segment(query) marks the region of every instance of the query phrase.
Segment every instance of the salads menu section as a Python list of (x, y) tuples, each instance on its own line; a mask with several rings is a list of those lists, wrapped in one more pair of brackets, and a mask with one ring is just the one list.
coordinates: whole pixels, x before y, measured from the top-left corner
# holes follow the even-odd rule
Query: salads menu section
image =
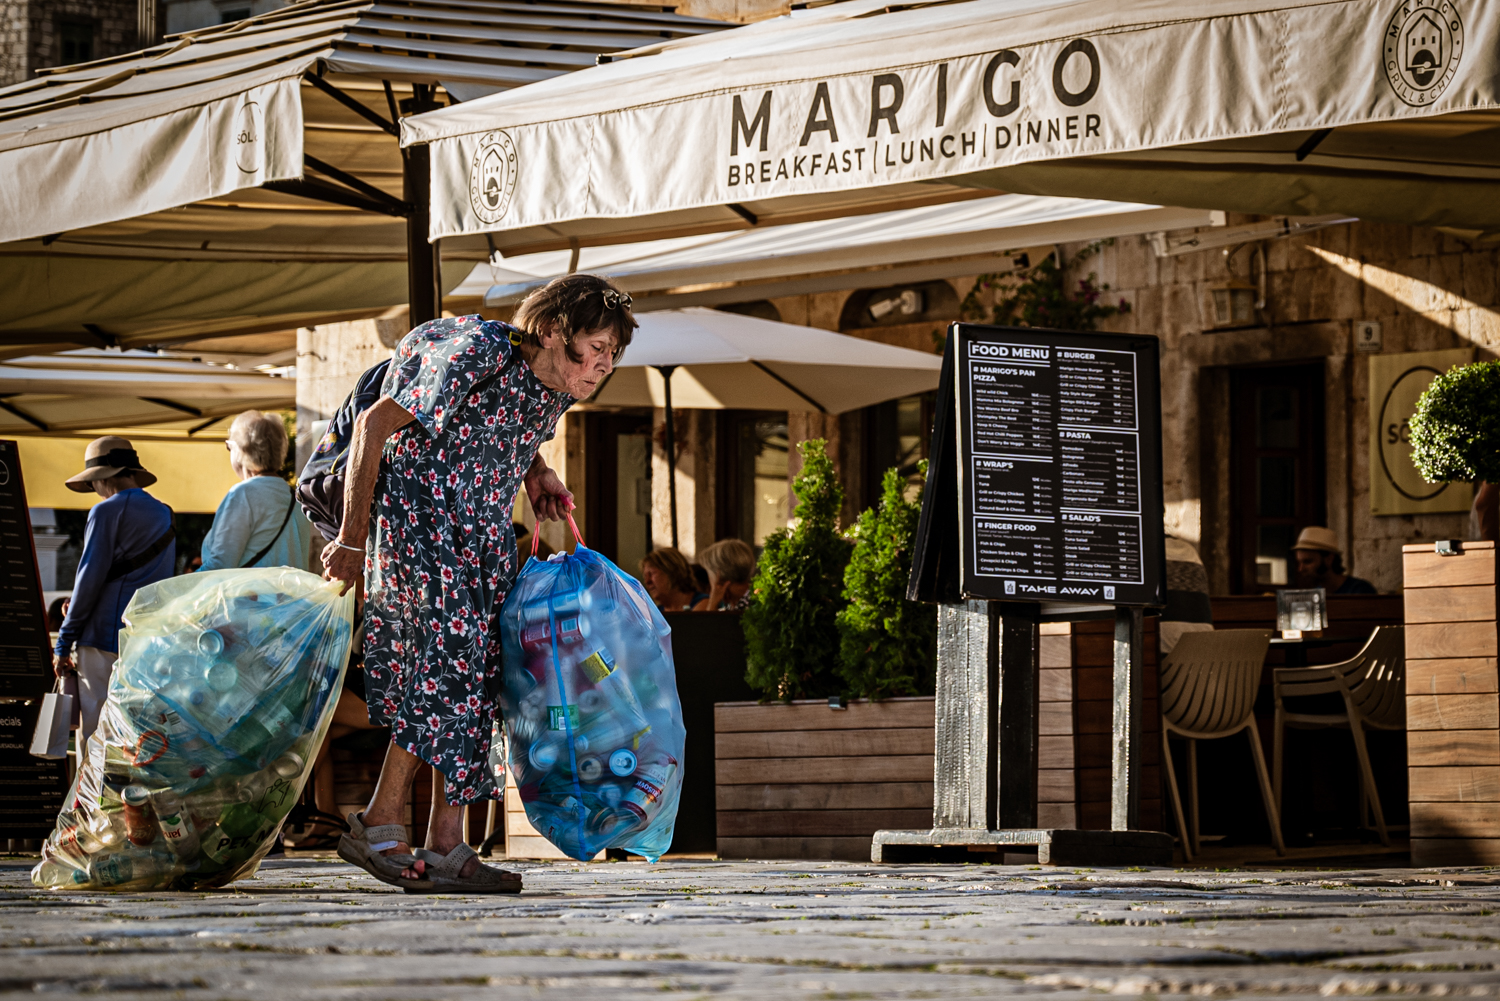
[(956, 400), (962, 592), (969, 597), (1084, 605), (1159, 604), (1165, 601), (1157, 339), (959, 324), (949, 357)]

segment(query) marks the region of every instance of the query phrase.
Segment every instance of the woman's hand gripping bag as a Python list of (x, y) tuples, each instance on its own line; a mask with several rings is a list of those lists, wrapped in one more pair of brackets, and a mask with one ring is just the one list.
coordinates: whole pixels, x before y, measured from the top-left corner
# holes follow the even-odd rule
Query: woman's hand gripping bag
[(656, 861), (671, 843), (682, 782), (685, 734), (670, 645), (670, 629), (640, 583), (580, 541), (576, 551), (526, 563), (502, 609), (505, 675), (500, 700), (507, 737), (509, 767), (531, 825), (568, 856), (587, 861), (606, 848), (620, 848)]
[(354, 594), (338, 595), (340, 585), (288, 567), (205, 572), (171, 578), (139, 589), (126, 609), (118, 659), (98, 728), (88, 742), (86, 757), (31, 878), (36, 885), (56, 889), (207, 889), (254, 873), (302, 790), (331, 719), (350, 648)]

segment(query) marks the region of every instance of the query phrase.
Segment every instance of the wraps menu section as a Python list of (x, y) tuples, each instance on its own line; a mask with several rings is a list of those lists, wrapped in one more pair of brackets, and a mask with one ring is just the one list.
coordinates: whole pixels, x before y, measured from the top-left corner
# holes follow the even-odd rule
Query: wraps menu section
[(959, 449), (962, 590), (968, 597), (1084, 604), (1160, 604), (1163, 599), (1163, 540), (1157, 340), (1149, 337), (1089, 334), (958, 324), (952, 355)]

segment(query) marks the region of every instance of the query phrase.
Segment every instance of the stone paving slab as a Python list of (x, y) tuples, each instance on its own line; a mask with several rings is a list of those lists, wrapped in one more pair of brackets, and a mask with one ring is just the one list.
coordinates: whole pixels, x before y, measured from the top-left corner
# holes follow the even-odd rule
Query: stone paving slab
[(1034, 994), (1061, 1001), (1093, 994), (1500, 996), (1500, 869), (1302, 871), (1101, 870), (979, 865), (863, 865), (843, 863), (509, 863), (526, 875), (526, 892), (510, 897), (405, 895), (334, 859), (273, 859), (254, 877), (212, 894), (48, 892), (29, 886), (29, 859), (0, 860), (0, 996), (108, 994), (124, 998), (406, 1001), (549, 997), (580, 1001), (650, 998), (1008, 998)]

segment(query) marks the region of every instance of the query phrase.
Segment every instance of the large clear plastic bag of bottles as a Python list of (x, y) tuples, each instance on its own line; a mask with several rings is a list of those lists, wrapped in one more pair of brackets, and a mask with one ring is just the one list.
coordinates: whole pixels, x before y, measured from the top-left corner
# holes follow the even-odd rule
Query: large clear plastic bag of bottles
[(37, 886), (58, 889), (208, 889), (254, 874), (303, 788), (333, 713), (350, 648), (354, 592), (339, 596), (339, 584), (290, 567), (212, 571), (174, 577), (140, 589), (126, 608), (118, 658), (97, 729), (88, 741), (85, 758), (31, 878)]
[(684, 729), (667, 624), (640, 583), (602, 556), (580, 544), (575, 552), (527, 562), (502, 608), (505, 675), (500, 698), (511, 772), (531, 825), (568, 856), (587, 861), (603, 849), (620, 848), (656, 861), (672, 840), (683, 776)]

